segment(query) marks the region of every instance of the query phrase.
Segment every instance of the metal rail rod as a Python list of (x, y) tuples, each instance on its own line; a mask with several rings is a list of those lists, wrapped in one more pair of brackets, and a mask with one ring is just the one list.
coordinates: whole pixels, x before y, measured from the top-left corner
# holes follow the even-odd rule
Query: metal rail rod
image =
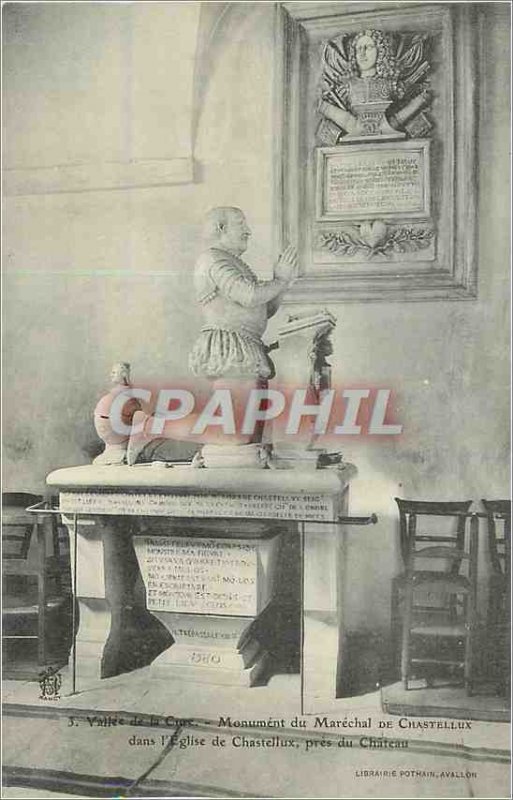
[[(337, 523), (349, 525), (363, 525), (376, 524), (378, 520), (377, 514), (373, 513), (367, 516), (345, 516), (341, 515), (332, 520), (319, 520), (310, 518), (306, 519), (297, 518), (289, 520), (283, 520), (283, 518), (267, 518), (257, 517), (262, 520), (268, 519), (276, 521), (310, 522), (316, 524), (332, 524)], [(476, 517), (486, 519), (491, 516), (495, 519), (499, 520), (508, 518), (509, 514), (502, 512), (494, 512), (490, 514), (485, 512), (471, 511), (467, 512), (440, 512), (432, 516), (447, 516), (463, 518), (469, 518)], [(58, 506), (48, 507), (48, 501), (43, 501), (28, 507), (24, 510), (31, 513), (41, 513), (58, 514), (62, 513)], [(84, 515), (102, 515), (95, 511), (88, 512), (83, 510), (77, 513)], [(234, 519), (234, 517), (224, 517), (211, 517), (218, 519)], [(208, 519), (202, 517), (198, 517), (198, 519)], [(172, 517), (174, 515), (163, 515)]]
[[(197, 517), (198, 520), (209, 519), (258, 519), (264, 521), (268, 519), (273, 521), (282, 522), (293, 522), (332, 525), (337, 524), (363, 526), (377, 523), (378, 519), (377, 514), (373, 513), (366, 516), (345, 516), (341, 515), (331, 520), (307, 518), (309, 519), (296, 518), (286, 519), (281, 518), (245, 517)], [(63, 513), (59, 507), (45, 507), (48, 501), (43, 501), (24, 509), (30, 513), (38, 513), (59, 514)], [(103, 516), (100, 512), (89, 511), (91, 512), (82, 511), (74, 513), (86, 516), (89, 514), (97, 516)], [(173, 515), (162, 515), (177, 519), (182, 518), (179, 516), (173, 517)], [(119, 516), (124, 516), (120, 513)], [(189, 519), (192, 517), (185, 517)]]

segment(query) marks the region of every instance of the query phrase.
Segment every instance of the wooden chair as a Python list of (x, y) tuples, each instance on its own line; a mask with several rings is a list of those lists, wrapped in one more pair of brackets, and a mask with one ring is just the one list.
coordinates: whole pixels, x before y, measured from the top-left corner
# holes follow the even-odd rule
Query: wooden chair
[[(463, 670), (465, 684), (469, 693), (472, 688), (472, 635), (475, 624), (478, 518), (472, 520), (470, 535), (466, 537), (468, 511), (472, 501), (450, 502), (409, 501), (396, 498), (400, 516), (401, 548), (406, 568), (404, 573), (394, 580), (392, 594), (393, 639), (398, 643), (398, 628), (401, 633), (401, 675), (405, 689), (409, 688), (409, 679), (422, 671), (429, 683), (436, 672), (445, 674), (459, 668)], [(432, 522), (436, 518), (436, 530), (419, 530), (418, 522), (428, 525), (427, 518)], [(451, 520), (453, 524), (453, 530), (443, 530)], [(468, 565), (467, 574), (461, 573), (463, 563)]]
[[(69, 623), (70, 586), (63, 557), (57, 521), (54, 515), (43, 516), (26, 512), (26, 508), (41, 501), (42, 497), (24, 493), (3, 493), (2, 498), (3, 515), (2, 538), (3, 605), (2, 612), (3, 668), (4, 678), (37, 678), (41, 669), (66, 663), (69, 650), (70, 635), (64, 630)], [(32, 641), (37, 648), (31, 657), (32, 650), (24, 646)]]
[[(404, 567), (404, 571), (392, 580), (391, 603), (391, 615), (392, 647), (397, 671), (400, 671), (400, 662), (402, 627), (402, 605), (406, 581), (406, 569), (408, 561), (409, 547), (409, 517), (411, 513), (428, 513), (431, 517), (440, 508), (449, 515), (457, 515), (467, 513), (473, 501), (442, 502), (410, 501), (395, 498), (399, 511), (400, 551)], [(455, 538), (442, 536), (441, 542), (445, 542), (451, 547), (455, 545), (459, 549), (463, 549), (464, 543), (466, 522), (464, 516), (456, 516), (456, 525)], [(458, 572), (459, 564), (451, 561), (450, 568)]]
[[(511, 588), (511, 543), (511, 500), (489, 500), (483, 499), (482, 503), (486, 513), (488, 540), (488, 547), (491, 565), (491, 573), (489, 581), (487, 625), (490, 646), (489, 650), (491, 671), (501, 693), (507, 695), (510, 687), (510, 631), (511, 617), (510, 610)], [(502, 535), (498, 534), (502, 528)]]

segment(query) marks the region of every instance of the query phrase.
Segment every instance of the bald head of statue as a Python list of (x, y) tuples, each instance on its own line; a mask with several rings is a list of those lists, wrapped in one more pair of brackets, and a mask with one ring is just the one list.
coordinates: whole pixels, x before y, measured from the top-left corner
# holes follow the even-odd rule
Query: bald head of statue
[(246, 251), (251, 233), (244, 214), (238, 207), (215, 207), (208, 212), (205, 218), (204, 231), (206, 242), (212, 247), (218, 247), (239, 256)]

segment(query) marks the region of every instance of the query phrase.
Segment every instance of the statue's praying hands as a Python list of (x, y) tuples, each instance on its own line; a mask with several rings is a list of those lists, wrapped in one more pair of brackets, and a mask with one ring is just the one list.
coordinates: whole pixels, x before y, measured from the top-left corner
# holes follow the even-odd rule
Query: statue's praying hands
[(292, 245), (288, 245), (279, 257), (274, 269), (274, 275), (275, 279), (284, 281), (290, 284), (297, 278), (298, 262), (298, 256), (296, 248)]

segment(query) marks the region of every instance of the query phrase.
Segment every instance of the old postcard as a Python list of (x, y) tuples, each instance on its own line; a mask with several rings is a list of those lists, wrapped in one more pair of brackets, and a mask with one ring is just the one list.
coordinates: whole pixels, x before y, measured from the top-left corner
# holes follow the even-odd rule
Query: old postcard
[(3, 386), (3, 797), (506, 798), (510, 796), (510, 48), (511, 24), (509, 2), (176, 2), (8, 2), (3, 4)]

